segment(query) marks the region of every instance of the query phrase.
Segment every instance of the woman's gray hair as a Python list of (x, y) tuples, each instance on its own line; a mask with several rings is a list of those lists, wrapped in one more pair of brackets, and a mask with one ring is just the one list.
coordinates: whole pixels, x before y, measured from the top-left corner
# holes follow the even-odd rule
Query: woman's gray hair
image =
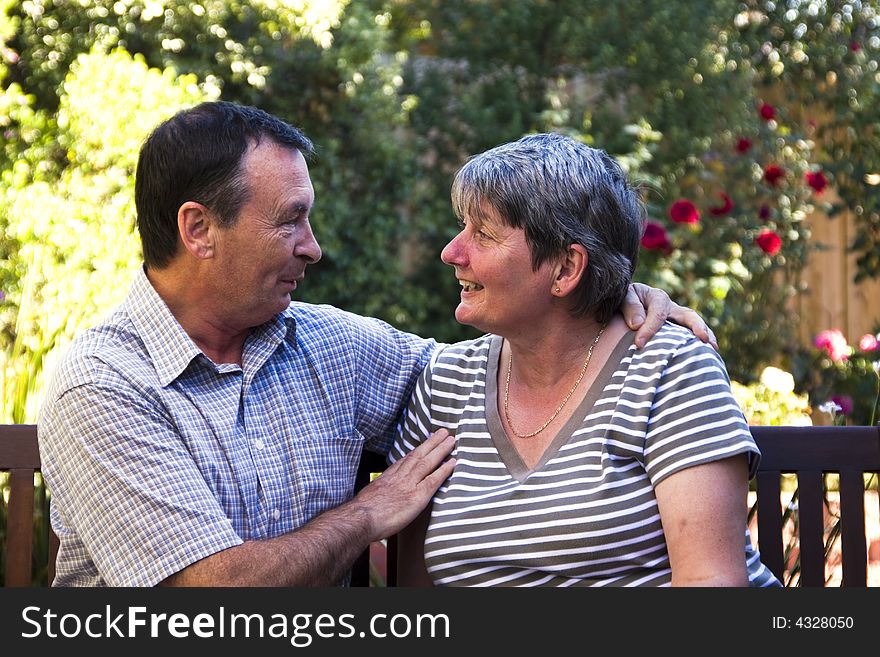
[(564, 256), (571, 244), (580, 243), (589, 254), (587, 269), (574, 293), (572, 312), (579, 316), (591, 315), (603, 322), (607, 322), (622, 303), (636, 265), (644, 223), (644, 207), (636, 190), (631, 186), (619, 164), (606, 153), (559, 134), (536, 134), (505, 144), (470, 158), (455, 176), (451, 193), (454, 212), (461, 219), (486, 221), (486, 205), (490, 206), (511, 227), (523, 229), (535, 270), (544, 263)]

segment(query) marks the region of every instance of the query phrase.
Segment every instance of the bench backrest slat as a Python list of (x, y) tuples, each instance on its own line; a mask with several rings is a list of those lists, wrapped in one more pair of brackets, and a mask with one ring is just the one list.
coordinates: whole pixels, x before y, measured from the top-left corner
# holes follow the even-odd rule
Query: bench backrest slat
[[(35, 425), (0, 425), (0, 470), (8, 473), (9, 496), (7, 508), (6, 545), (1, 547), (5, 548), (6, 562), (4, 575), (6, 587), (29, 587), (32, 582), (35, 497), (34, 474), (40, 472), (40, 458)], [(58, 544), (57, 538), (50, 529), (46, 540), (49, 548), (48, 577), (50, 583), (54, 578), (54, 567)]]

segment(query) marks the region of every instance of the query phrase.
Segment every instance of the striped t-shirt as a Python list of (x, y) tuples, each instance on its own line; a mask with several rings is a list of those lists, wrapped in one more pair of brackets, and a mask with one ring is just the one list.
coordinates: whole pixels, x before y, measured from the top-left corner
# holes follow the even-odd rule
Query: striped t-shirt
[[(759, 453), (731, 390), (725, 367), (716, 353), (684, 329), (667, 323), (642, 350), (636, 350), (629, 333), (617, 346), (585, 398), (532, 470), (525, 465), (504, 432), (497, 406), (497, 370), (503, 339), (492, 334), (446, 347), (436, 353), (420, 378), (399, 428), (399, 435), (389, 457), (392, 462), (411, 450), (430, 433), (444, 426), (456, 436), (456, 470), (435, 495), (425, 543), (426, 568), (436, 584), (463, 586), (663, 586), (671, 583), (671, 570), (654, 488), (662, 479), (682, 469), (744, 453), (749, 454), (750, 476), (756, 470)], [(751, 586), (772, 586), (780, 583), (762, 563), (745, 527), (744, 556)]]

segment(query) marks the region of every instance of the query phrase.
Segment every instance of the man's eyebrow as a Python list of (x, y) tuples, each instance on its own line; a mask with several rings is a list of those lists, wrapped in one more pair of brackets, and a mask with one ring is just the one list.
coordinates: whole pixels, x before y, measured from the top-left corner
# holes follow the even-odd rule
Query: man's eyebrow
[(276, 208), (276, 216), (281, 218), (294, 217), (298, 217), (302, 215), (308, 214), (315, 206), (300, 202), (295, 202), (285, 206), (281, 205)]

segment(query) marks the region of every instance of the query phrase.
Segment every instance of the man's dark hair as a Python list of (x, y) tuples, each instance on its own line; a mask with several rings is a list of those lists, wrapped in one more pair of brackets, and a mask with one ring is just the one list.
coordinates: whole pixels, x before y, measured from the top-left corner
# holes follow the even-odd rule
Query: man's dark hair
[(314, 154), (313, 144), (301, 131), (282, 120), (257, 108), (221, 101), (203, 103), (177, 113), (154, 129), (141, 148), (136, 172), (135, 195), (138, 228), (142, 243), (143, 257), (147, 267), (166, 267), (177, 252), (178, 238), (177, 214), (181, 205), (189, 200), (201, 203), (214, 213), (224, 227), (234, 223), (251, 192), (243, 175), (242, 162), (249, 146), (259, 144), (264, 137), (282, 146), (298, 150), (307, 157)]

